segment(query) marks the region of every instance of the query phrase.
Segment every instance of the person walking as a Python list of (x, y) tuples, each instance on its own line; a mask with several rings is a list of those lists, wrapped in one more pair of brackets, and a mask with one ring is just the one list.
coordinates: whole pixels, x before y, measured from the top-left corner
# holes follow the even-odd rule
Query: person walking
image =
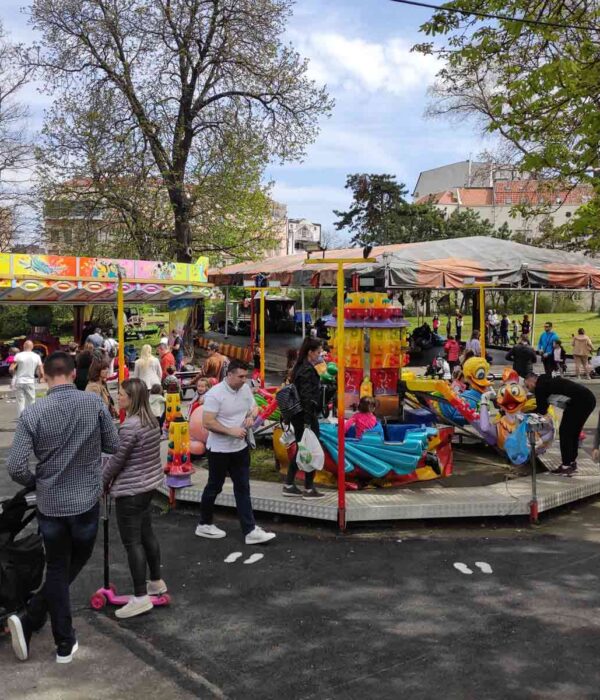
[(584, 328), (579, 328), (576, 335), (572, 336), (572, 344), (576, 378), (580, 379), (580, 372), (586, 379), (591, 379), (589, 365), (589, 358), (593, 351), (593, 345), (591, 340), (585, 333)]
[(499, 324), (500, 332), (500, 343), (505, 346), (508, 346), (509, 342), (509, 334), (510, 320), (507, 314), (503, 314)]
[(459, 344), (455, 338), (451, 334), (444, 345), (444, 351), (446, 352), (446, 356), (451, 373), (459, 362), (459, 358), (461, 349)]
[(554, 342), (559, 339), (558, 335), (554, 332), (551, 321), (544, 324), (544, 330), (540, 336), (537, 347), (538, 352), (542, 357), (545, 373), (550, 376), (551, 376), (554, 369)]
[(222, 381), (225, 375), (228, 359), (219, 352), (219, 344), (213, 341), (208, 344), (207, 351), (208, 357), (204, 364), (203, 371), (206, 377), (215, 379), (218, 382)]
[(521, 328), (521, 334), (529, 336), (531, 331), (531, 323), (527, 314), (524, 314), (522, 321), (520, 322)]
[(168, 368), (175, 366), (175, 359), (172, 353), (167, 345), (160, 343), (157, 348), (158, 352), (161, 371), (161, 383), (166, 377), (168, 373)]
[[(99, 522), (99, 498), (102, 492), (102, 453), (114, 454), (118, 446), (118, 434), (106, 407), (100, 398), (93, 393), (78, 391), (74, 385), (75, 369), (73, 358), (65, 352), (54, 352), (44, 362), (44, 373), (49, 389), (47, 395), (23, 413), (18, 421), (14, 438), (7, 462), (9, 476), (19, 484), (36, 489), (38, 525), (43, 539), (46, 557), (46, 575), (43, 588), (33, 596), (25, 609), (9, 617), (8, 623), (13, 649), (18, 659), (27, 660), (32, 633), (43, 626), (48, 610), (57, 651), (56, 662), (69, 663), (78, 646), (72, 623), (69, 588), (92, 554)], [(34, 474), (29, 470), (29, 459), (33, 452), (38, 460)]]
[[(168, 589), (161, 576), (160, 547), (153, 531), (151, 519), (151, 505), (154, 492), (162, 483), (164, 478), (160, 452), (160, 442), (161, 434), (157, 420), (151, 412), (146, 385), (141, 379), (133, 378), (123, 382), (119, 390), (118, 401), (119, 409), (126, 411), (126, 417), (119, 431), (119, 446), (117, 451), (105, 464), (103, 470), (104, 487), (115, 500), (117, 522), (121, 539), (126, 551), (133, 584), (133, 594), (126, 605), (115, 612), (116, 617), (122, 619), (133, 617), (152, 610), (153, 606), (150, 596), (164, 594)], [(147, 583), (147, 570), (149, 570), (149, 579)]]
[(21, 415), (26, 407), (34, 404), (36, 399), (35, 384), (37, 378), (41, 377), (42, 362), (39, 354), (33, 352), (34, 345), (31, 340), (26, 340), (23, 346), (23, 351), (17, 353), (14, 358), (9, 370), (13, 373), (13, 379), (15, 390), (17, 405), (18, 416)]
[(438, 315), (434, 315), (432, 321), (432, 328), (434, 333), (437, 334), (439, 330), (440, 323)]
[(147, 344), (142, 346), (139, 359), (136, 360), (134, 364), (133, 377), (141, 380), (146, 386), (149, 391), (154, 385), (162, 383), (163, 373), (160, 360), (153, 355), (151, 346)]
[(596, 399), (593, 393), (583, 385), (563, 377), (553, 377), (546, 374), (539, 376), (532, 372), (525, 378), (525, 385), (527, 389), (535, 394), (536, 404), (536, 412), (546, 416), (551, 402), (564, 408), (559, 430), (559, 437), (561, 456), (561, 464), (553, 473), (569, 476), (577, 470), (577, 459), (580, 435), (587, 419), (593, 411), (596, 405)]
[(506, 354), (506, 360), (512, 361), (514, 369), (520, 377), (524, 378), (529, 374), (533, 372), (533, 367), (537, 359), (537, 355), (529, 343), (527, 335), (523, 334), (519, 342)]
[(85, 391), (94, 393), (98, 395), (106, 406), (111, 416), (116, 418), (117, 414), (114, 405), (114, 401), (110, 394), (106, 383), (109, 375), (109, 368), (107, 364), (94, 359), (88, 373), (88, 382)]
[(251, 428), (258, 411), (252, 392), (246, 382), (248, 377), (248, 365), (234, 358), (228, 366), (225, 379), (205, 394), (203, 410), (203, 425), (209, 432), (207, 445), (209, 475), (201, 500), (201, 517), (194, 533), (198, 536), (213, 539), (226, 537), (226, 532), (213, 524), (214, 506), (217, 496), (221, 493), (225, 478), (229, 475), (232, 480), (237, 511), (245, 541), (249, 545), (266, 543), (277, 536), (273, 533), (266, 532), (256, 524), (252, 508), (249, 477), (250, 453), (246, 440), (247, 430)]
[(174, 330), (172, 330), (170, 335), (169, 342), (170, 348), (175, 360), (174, 364), (177, 370), (180, 370), (184, 354), (183, 341), (180, 335)]
[[(320, 379), (314, 366), (320, 362), (323, 349), (321, 339), (305, 338), (299, 351), (297, 359), (290, 375), (290, 381), (296, 388), (302, 408), (302, 412), (291, 418), (291, 422), (294, 432), (296, 447), (300, 444), (305, 428), (309, 427), (318, 438), (320, 434), (318, 417), (319, 413)], [(324, 495), (314, 488), (315, 471), (305, 472), (305, 491), (301, 491), (295, 484), (295, 479), (298, 471), (297, 451), (289, 464), (283, 495), (290, 497), (302, 497), (308, 499), (320, 498)]]

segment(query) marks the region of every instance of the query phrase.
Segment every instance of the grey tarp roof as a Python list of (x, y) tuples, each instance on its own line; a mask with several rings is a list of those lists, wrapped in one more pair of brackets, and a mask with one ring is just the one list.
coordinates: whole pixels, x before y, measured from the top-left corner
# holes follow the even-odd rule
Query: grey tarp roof
[[(370, 255), (378, 260), (373, 264), (349, 263), (345, 269), (347, 275), (354, 273), (378, 276), (387, 287), (410, 288), (459, 288), (465, 286), (467, 278), (474, 278), (475, 282), (491, 284), (500, 287), (531, 287), (585, 289), (600, 289), (600, 263), (581, 254), (536, 247), (490, 237), (466, 237), (462, 238), (374, 247)], [(220, 286), (236, 286), (260, 273), (268, 274), (270, 280), (278, 280), (284, 286), (328, 286), (335, 283), (336, 265), (306, 264), (306, 253), (301, 253), (249, 263), (242, 263), (209, 272), (209, 281)], [(360, 258), (363, 252), (358, 248), (326, 251), (325, 258)]]

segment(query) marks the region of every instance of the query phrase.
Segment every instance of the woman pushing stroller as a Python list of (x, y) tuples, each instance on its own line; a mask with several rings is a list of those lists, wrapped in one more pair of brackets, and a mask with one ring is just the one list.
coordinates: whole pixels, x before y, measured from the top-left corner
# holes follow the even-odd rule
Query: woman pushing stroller
[[(167, 586), (161, 578), (160, 567), (160, 546), (152, 530), (151, 515), (151, 503), (154, 490), (163, 482), (163, 472), (160, 455), (160, 428), (150, 409), (146, 385), (139, 379), (124, 380), (119, 390), (118, 403), (120, 408), (126, 411), (127, 416), (120, 429), (118, 451), (104, 464), (103, 475), (105, 489), (115, 498), (117, 521), (121, 539), (126, 550), (135, 593), (126, 605), (115, 612), (117, 618), (129, 618), (151, 610), (153, 606), (150, 596), (166, 593)], [(150, 581), (146, 580), (147, 568), (150, 574)]]

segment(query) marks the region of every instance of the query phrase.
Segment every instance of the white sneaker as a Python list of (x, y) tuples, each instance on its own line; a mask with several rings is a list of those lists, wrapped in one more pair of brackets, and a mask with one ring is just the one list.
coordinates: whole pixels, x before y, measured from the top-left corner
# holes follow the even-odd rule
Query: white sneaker
[(267, 542), (275, 538), (277, 534), (264, 531), (261, 527), (257, 526), (250, 532), (246, 535), (245, 540), (246, 545), (262, 544)]
[(115, 611), (115, 616), (120, 619), (124, 619), (136, 616), (149, 611), (153, 609), (153, 604), (148, 595), (137, 598), (132, 596), (127, 604)]
[(199, 524), (196, 528), (195, 533), (197, 536), (206, 538), (217, 539), (226, 537), (226, 532), (220, 529), (212, 524)]

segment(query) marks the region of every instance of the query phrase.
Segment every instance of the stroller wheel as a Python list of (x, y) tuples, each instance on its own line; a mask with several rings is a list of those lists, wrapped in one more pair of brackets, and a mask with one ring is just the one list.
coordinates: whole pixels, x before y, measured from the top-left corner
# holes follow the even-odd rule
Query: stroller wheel
[(102, 593), (94, 593), (90, 599), (90, 603), (91, 607), (95, 610), (99, 610), (105, 607), (107, 601), (105, 597)]

